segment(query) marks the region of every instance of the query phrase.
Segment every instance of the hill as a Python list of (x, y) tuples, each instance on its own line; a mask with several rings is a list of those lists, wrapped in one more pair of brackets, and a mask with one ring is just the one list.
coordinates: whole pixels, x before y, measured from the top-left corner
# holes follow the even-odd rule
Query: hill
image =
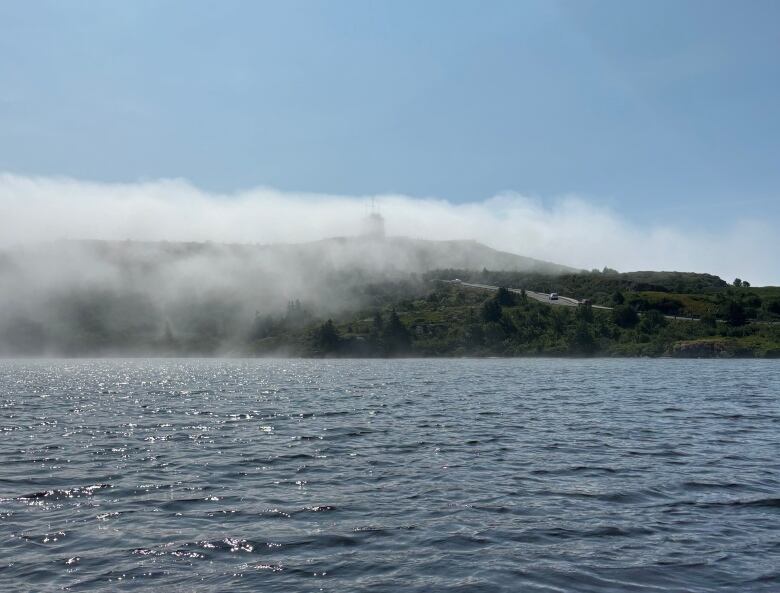
[(575, 268), (497, 250), (475, 241), (458, 240), (438, 241), (400, 237), (391, 237), (384, 239), (376, 239), (368, 237), (351, 237), (347, 238), (335, 238), (283, 248), (272, 246), (267, 249), (275, 250), (306, 257), (314, 256), (320, 259), (325, 255), (327, 262), (339, 268), (366, 269), (377, 271), (388, 270), (410, 273), (420, 273), (443, 268), (460, 268), (472, 270), (484, 269), (552, 275), (579, 272)]
[[(305, 244), (263, 245), (81, 241), (62, 241), (6, 251), (0, 254), (0, 355), (138, 355), (445, 356), (584, 355), (777, 356), (780, 351), (780, 288), (729, 285), (715, 275), (678, 272), (587, 272), (495, 250), (471, 241), (432, 241), (402, 238), (376, 239), (361, 237), (329, 239)], [(559, 294), (614, 309), (555, 307), (527, 300), (498, 302), (493, 295), (452, 285), (445, 289), (439, 280), (457, 278), (477, 283)], [(674, 320), (675, 315), (694, 320)]]
[(291, 304), (303, 302), (308, 315), (320, 317), (334, 316), (424, 291), (423, 273), (441, 267), (485, 268), (547, 275), (573, 271), (568, 267), (498, 251), (472, 241), (433, 241), (417, 239), (356, 237), (331, 239), (301, 244), (262, 245), (115, 241), (59, 241), (0, 252), (0, 354), (72, 354), (168, 351), (175, 338), (178, 351), (207, 353), (232, 352), (239, 348), (257, 316), (283, 314)]
[[(298, 329), (292, 328), (282, 319), (263, 326), (248, 348), (258, 354), (282, 351), (305, 356), (618, 356), (717, 357), (721, 358), (742, 357), (780, 358), (780, 322), (748, 320), (740, 300), (728, 300), (729, 305), (719, 310), (717, 319), (713, 314), (698, 319), (670, 317), (652, 306), (642, 311), (627, 303), (608, 309), (582, 304), (578, 306), (556, 306), (504, 289), (490, 291), (456, 283), (436, 283), (425, 297), (398, 300), (378, 310), (361, 312)], [(743, 311), (741, 315), (733, 315), (734, 307)]]

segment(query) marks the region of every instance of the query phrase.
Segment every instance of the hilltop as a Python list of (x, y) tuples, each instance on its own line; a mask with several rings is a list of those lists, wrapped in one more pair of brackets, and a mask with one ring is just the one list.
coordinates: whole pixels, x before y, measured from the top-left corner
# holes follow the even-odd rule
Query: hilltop
[(240, 244), (201, 242), (165, 242), (78, 240), (63, 240), (7, 250), (0, 253), (0, 272), (45, 262), (69, 265), (80, 259), (87, 258), (92, 262), (115, 266), (125, 273), (142, 267), (147, 271), (188, 261), (210, 260), (272, 271), (281, 269), (294, 274), (296, 270), (325, 269), (332, 271), (356, 270), (374, 275), (421, 273), (436, 269), (455, 268), (474, 270), (486, 269), (511, 272), (529, 272), (549, 275), (577, 272), (576, 268), (498, 250), (472, 240), (458, 240), (440, 241), (399, 237), (378, 238), (360, 236), (330, 238), (311, 242), (287, 244)]
[[(458, 268), (473, 270), (487, 269), (514, 272), (525, 272), (552, 275), (580, 271), (571, 267), (498, 250), (472, 240), (456, 240), (440, 241), (399, 237), (379, 239), (368, 237), (342, 237), (295, 245), (285, 251), (307, 257), (321, 257), (326, 254), (326, 262), (338, 267), (378, 270), (390, 269), (410, 273), (422, 273), (437, 269)], [(280, 250), (279, 246), (271, 246), (267, 249)]]

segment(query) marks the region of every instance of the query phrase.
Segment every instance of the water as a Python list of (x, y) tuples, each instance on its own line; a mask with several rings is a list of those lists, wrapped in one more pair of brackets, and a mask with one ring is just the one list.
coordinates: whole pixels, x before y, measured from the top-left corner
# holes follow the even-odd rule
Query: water
[(588, 360), (238, 361), (215, 360), (0, 361), (0, 591), (317, 591), (438, 592), (780, 591), (780, 365), (767, 361)]

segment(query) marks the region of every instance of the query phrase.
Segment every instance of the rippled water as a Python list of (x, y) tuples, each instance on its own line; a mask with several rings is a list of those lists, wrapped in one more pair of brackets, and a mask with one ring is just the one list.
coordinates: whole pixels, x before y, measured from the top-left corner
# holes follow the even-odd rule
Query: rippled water
[(0, 591), (383, 591), (394, 592), (477, 591), (779, 591), (780, 580), (780, 364), (767, 361), (586, 360), (227, 361), (223, 360), (103, 361), (0, 361)]

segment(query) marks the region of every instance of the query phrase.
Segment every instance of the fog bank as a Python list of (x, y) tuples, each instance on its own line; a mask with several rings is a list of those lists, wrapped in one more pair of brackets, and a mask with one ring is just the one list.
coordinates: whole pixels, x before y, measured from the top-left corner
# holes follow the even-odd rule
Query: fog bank
[(161, 180), (132, 183), (102, 183), (69, 179), (0, 174), (0, 246), (6, 246), (61, 239), (204, 241), (235, 243), (292, 243), (361, 233), (370, 201), (373, 197), (386, 221), (387, 234), (430, 239), (473, 239), (502, 250), (584, 269), (607, 266), (623, 271), (643, 269), (712, 272), (730, 280), (737, 276), (750, 280), (755, 285), (780, 283), (776, 255), (780, 250), (780, 234), (760, 219), (732, 220), (726, 232), (689, 231), (670, 220), (668, 225), (641, 228), (613, 212), (574, 195), (557, 199), (551, 205), (511, 192), (476, 202), (457, 205), (441, 199), (425, 199), (399, 195), (347, 196), (285, 192), (263, 187), (227, 194), (209, 193), (183, 180)]

